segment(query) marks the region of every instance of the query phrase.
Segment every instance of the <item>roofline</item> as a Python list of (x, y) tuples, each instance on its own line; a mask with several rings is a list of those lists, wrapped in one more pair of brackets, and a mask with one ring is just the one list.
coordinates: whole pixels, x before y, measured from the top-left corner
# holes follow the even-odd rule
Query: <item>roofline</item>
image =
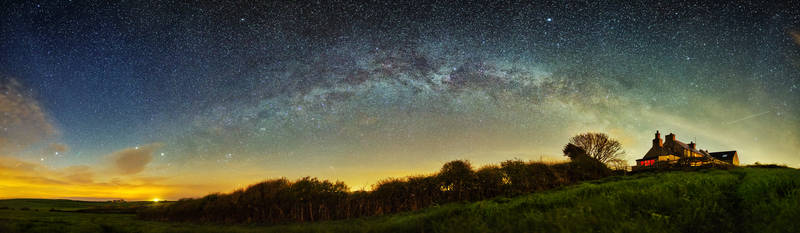
[(738, 152), (735, 150), (731, 150), (733, 151), (723, 151), (713, 152), (709, 152), (710, 154), (717, 153), (728, 153), (732, 152), (734, 153)]

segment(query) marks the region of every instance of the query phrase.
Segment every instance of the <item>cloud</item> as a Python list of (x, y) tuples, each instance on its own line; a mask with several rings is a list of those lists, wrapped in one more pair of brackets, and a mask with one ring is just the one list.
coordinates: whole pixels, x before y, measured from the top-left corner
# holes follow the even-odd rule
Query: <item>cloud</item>
[[(11, 156), (0, 154), (0, 199), (13, 198), (64, 198), (84, 200), (109, 200), (113, 199), (140, 200), (148, 200), (153, 198), (170, 199), (176, 199), (186, 197), (194, 197), (216, 191), (231, 189), (230, 185), (205, 181), (200, 184), (196, 184), (197, 174), (181, 173), (182, 177), (177, 179), (173, 176), (156, 176), (141, 173), (151, 160), (153, 152), (162, 146), (156, 143), (143, 146), (124, 149), (111, 154), (106, 157), (112, 163), (99, 163), (61, 167), (53, 167)], [(118, 166), (117, 161), (124, 163)], [(206, 174), (208, 170), (200, 172)]]
[(34, 144), (57, 134), (57, 130), (53, 127), (44, 111), (36, 100), (31, 97), (29, 93), (25, 93), (22, 85), (14, 79), (0, 75), (0, 152), (15, 152), (24, 149), (30, 145)]
[(67, 167), (63, 169), (64, 173), (64, 176), (68, 181), (80, 183), (93, 183), (94, 172), (92, 172), (89, 166), (83, 165), (73, 166)]
[(108, 156), (111, 160), (113, 164), (113, 167), (117, 173), (128, 175), (135, 174), (143, 171), (148, 163), (152, 160), (154, 151), (158, 149), (163, 145), (157, 143), (142, 146), (138, 146), (117, 151)]
[(167, 184), (167, 179), (163, 177), (146, 177), (130, 176), (109, 178), (98, 172), (90, 166), (84, 165), (73, 166), (62, 168), (52, 168), (35, 163), (25, 161), (12, 157), (0, 156), (0, 199), (5, 198), (58, 198), (91, 199), (101, 200), (122, 198), (136, 200), (150, 199), (155, 197), (166, 198), (176, 198), (182, 196), (176, 193), (177, 189), (188, 190), (199, 188), (178, 184)]
[[(10, 157), (0, 156), (0, 174), (6, 179), (0, 179), (1, 183), (5, 184), (22, 183), (33, 185), (62, 185), (73, 184), (78, 185), (93, 184), (95, 174), (89, 166), (83, 165), (70, 166), (62, 169), (57, 169), (51, 168), (35, 163), (27, 162), (16, 158)], [(12, 180), (16, 182), (8, 182)]]
[(69, 146), (65, 144), (61, 143), (51, 143), (47, 148), (47, 152), (53, 152), (64, 153), (70, 150)]
[(54, 172), (40, 165), (23, 161), (13, 158), (0, 156), (0, 190), (6, 187), (15, 185), (16, 184), (23, 184), (36, 186), (39, 185), (47, 185), (64, 184), (67, 183), (50, 177)]

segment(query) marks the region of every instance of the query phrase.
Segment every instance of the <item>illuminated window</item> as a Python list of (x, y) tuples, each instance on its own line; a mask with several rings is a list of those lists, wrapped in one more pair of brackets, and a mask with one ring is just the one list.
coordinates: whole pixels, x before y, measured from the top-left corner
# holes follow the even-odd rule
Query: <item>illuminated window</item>
[(638, 165), (643, 166), (650, 166), (654, 164), (656, 160), (645, 160), (643, 161), (638, 161)]
[(639, 165), (644, 166), (650, 166), (654, 164), (655, 162), (655, 160), (647, 160), (643, 161), (639, 161)]

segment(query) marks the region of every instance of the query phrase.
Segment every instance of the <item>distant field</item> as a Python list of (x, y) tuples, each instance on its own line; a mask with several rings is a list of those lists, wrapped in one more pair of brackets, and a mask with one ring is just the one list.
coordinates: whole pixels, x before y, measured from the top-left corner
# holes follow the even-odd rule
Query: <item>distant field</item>
[(33, 210), (45, 210), (55, 209), (69, 211), (91, 208), (115, 206), (115, 207), (149, 205), (153, 202), (140, 201), (138, 202), (127, 202), (119, 203), (103, 202), (85, 201), (65, 200), (43, 199), (7, 199), (5, 200), (0, 200), (0, 208), (4, 207), (17, 209), (26, 208)]
[[(49, 212), (50, 208), (76, 209), (96, 207), (107, 203), (54, 200), (0, 200), (0, 207), (10, 207), (16, 210), (0, 209), (0, 232), (798, 232), (800, 230), (800, 170), (792, 169), (741, 168), (732, 170), (718, 170), (640, 174), (632, 176), (616, 177), (513, 198), (501, 198), (471, 203), (442, 205), (414, 212), (378, 217), (316, 223), (273, 226), (243, 225), (205, 225), (143, 221), (130, 214), (112, 214)], [(21, 211), (22, 206), (38, 210)]]
[(25, 208), (43, 210), (48, 210), (52, 208), (67, 210), (71, 210), (82, 209), (99, 206), (106, 204), (105, 202), (74, 201), (72, 200), (61, 200), (39, 199), (8, 199), (6, 200), (0, 200), (0, 208), (6, 207), (18, 209)]

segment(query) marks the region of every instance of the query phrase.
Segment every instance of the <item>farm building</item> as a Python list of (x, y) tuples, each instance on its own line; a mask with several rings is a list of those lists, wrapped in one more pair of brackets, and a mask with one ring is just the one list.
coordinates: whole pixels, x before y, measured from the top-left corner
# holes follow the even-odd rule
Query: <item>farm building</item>
[(723, 166), (738, 165), (739, 161), (737, 151), (714, 152), (710, 153), (706, 150), (698, 150), (696, 142), (691, 142), (687, 144), (678, 140), (675, 134), (671, 133), (665, 136), (666, 140), (662, 140), (660, 133), (657, 131), (653, 140), (651, 149), (646, 153), (642, 159), (636, 160), (636, 166), (632, 169), (636, 170), (656, 167), (677, 166)]

